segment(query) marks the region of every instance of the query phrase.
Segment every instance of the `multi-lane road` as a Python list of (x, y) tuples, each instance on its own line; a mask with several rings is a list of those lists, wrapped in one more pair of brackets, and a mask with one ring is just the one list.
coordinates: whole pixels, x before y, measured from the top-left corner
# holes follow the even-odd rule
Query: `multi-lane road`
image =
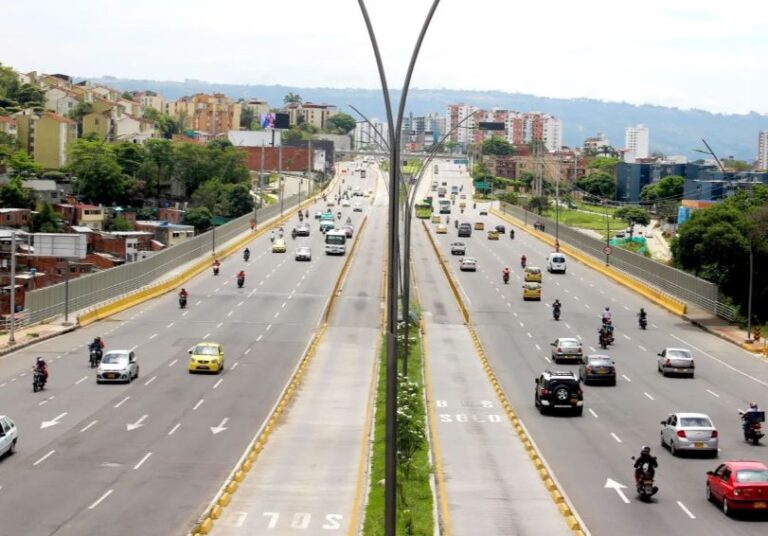
[[(324, 255), (322, 238), (311, 213), (312, 235), (307, 238), (288, 239), (288, 253), (272, 253), (266, 234), (250, 243), (251, 259), (246, 264), (239, 253), (223, 261), (219, 277), (208, 271), (188, 282), (189, 305), (186, 310), (179, 309), (175, 295), (167, 295), (132, 308), (109, 319), (0, 358), (0, 409), (15, 421), (20, 433), (17, 452), (0, 463), (0, 514), (3, 534), (47, 535), (122, 534), (168, 535), (186, 533), (226, 478), (230, 470), (269, 413), (303, 353), (318, 323), (345, 258)], [(141, 376), (130, 385), (96, 385), (94, 370), (88, 367), (86, 345), (96, 334), (104, 337), (108, 349), (133, 349), (138, 357)], [(188, 349), (199, 341), (214, 341), (224, 344), (225, 369), (221, 375), (189, 375), (187, 369)], [(50, 381), (44, 392), (32, 393), (30, 371), (36, 355), (50, 361)], [(295, 245), (311, 245), (312, 262), (296, 262), (292, 254)], [(335, 208), (359, 225), (365, 214), (348, 208)], [(235, 287), (235, 274), (244, 268), (247, 280), (243, 289)], [(286, 229), (298, 223), (295, 216)], [(310, 213), (324, 206), (319, 202)]]
[[(454, 205), (447, 235), (434, 234), (443, 256), (447, 258), (483, 345), (507, 395), (592, 534), (763, 534), (766, 525), (759, 520), (741, 521), (729, 519), (704, 498), (705, 473), (725, 459), (766, 459), (765, 449), (744, 443), (737, 411), (752, 401), (765, 400), (768, 393), (768, 367), (765, 362), (718, 338), (705, 333), (570, 258), (566, 275), (544, 273), (542, 302), (523, 302), (520, 257), (526, 254), (529, 265), (544, 267), (549, 247), (518, 230), (515, 240), (509, 239), (509, 224), (491, 215), (481, 217), (473, 207), (470, 194), (464, 215)], [(550, 343), (557, 337), (580, 337), (587, 353), (608, 353), (615, 361), (618, 371), (617, 387), (584, 386), (585, 410), (583, 417), (540, 415), (533, 404), (534, 378), (545, 369), (578, 371), (576, 365), (554, 365), (550, 359)], [(676, 458), (659, 446), (660, 421), (678, 410), (708, 413), (721, 433), (719, 459), (692, 457)], [(637, 455), (644, 444), (651, 445), (660, 462), (656, 480), (661, 490), (650, 505), (639, 502), (633, 490), (632, 455)], [(666, 347), (686, 347), (694, 352), (697, 366), (695, 379), (664, 378), (656, 370), (656, 353)], [(486, 231), (474, 231), (471, 238), (458, 239), (453, 219), (465, 222), (485, 221), (486, 230), (503, 223), (508, 232), (497, 241), (487, 240)], [(600, 311), (610, 306), (616, 328), (616, 343), (604, 352), (597, 345)], [(471, 180), (454, 166), (442, 163), (433, 179), (463, 186), (463, 193), (471, 193)], [(460, 240), (467, 244), (467, 254), (478, 259), (478, 272), (459, 272), (458, 257), (451, 257), (449, 243)], [(636, 315), (642, 306), (649, 312), (649, 330), (639, 330)], [(550, 305), (555, 298), (563, 302), (561, 321), (553, 321)], [(513, 273), (508, 286), (502, 282), (502, 270), (507, 265)], [(625, 487), (616, 490), (611, 481)]]

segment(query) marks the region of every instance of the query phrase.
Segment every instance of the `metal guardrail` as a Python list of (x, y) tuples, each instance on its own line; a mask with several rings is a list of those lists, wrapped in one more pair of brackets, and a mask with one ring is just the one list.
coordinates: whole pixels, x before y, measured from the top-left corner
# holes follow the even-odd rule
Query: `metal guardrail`
[[(697, 305), (731, 322), (736, 318), (736, 310), (718, 300), (718, 286), (715, 284), (673, 267), (665, 265), (633, 252), (620, 248), (612, 248), (609, 263), (615, 268), (637, 278), (669, 295)], [(558, 237), (561, 242), (575, 248), (599, 260), (605, 260), (604, 249), (606, 245), (604, 241), (567, 226), (560, 224)], [(501, 211), (518, 219), (531, 226), (537, 222), (544, 224), (544, 233), (554, 237), (556, 223), (552, 220), (516, 206), (501, 201), (500, 206)]]
[[(213, 239), (213, 231), (207, 231), (195, 237), (161, 251), (145, 259), (74, 279), (69, 281), (69, 312), (81, 311), (97, 304), (103, 304), (138, 290), (165, 275), (174, 271), (181, 265), (211, 254)], [(65, 314), (65, 283), (58, 284), (28, 292), (25, 299), (25, 310), (17, 323), (21, 326), (34, 324)], [(253, 213), (249, 213), (216, 228), (215, 237), (217, 248), (248, 229)], [(258, 221), (264, 221), (280, 213), (280, 205), (275, 204), (263, 208), (257, 211)], [(299, 203), (297, 194), (284, 199), (284, 211), (288, 211)]]

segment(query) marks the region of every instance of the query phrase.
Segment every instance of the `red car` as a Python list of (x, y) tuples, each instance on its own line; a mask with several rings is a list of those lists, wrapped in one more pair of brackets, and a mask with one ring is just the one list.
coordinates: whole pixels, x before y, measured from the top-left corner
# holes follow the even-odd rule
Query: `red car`
[(720, 465), (713, 471), (707, 471), (706, 495), (709, 501), (717, 501), (721, 503), (723, 512), (727, 515), (736, 510), (768, 511), (768, 466), (761, 462), (753, 461), (729, 461)]

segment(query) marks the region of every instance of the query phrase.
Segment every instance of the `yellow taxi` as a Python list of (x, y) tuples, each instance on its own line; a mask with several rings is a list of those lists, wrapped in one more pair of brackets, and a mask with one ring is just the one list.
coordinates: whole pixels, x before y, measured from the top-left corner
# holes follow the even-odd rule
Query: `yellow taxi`
[(489, 230), (487, 234), (488, 241), (489, 240), (499, 240), (499, 233), (495, 230)]
[(441, 216), (437, 214), (431, 216), (431, 222), (434, 223), (438, 223), (438, 225), (441, 221)]
[(459, 204), (459, 208), (462, 209), (466, 208), (466, 202), (462, 201)]
[(447, 234), (448, 230), (447, 225), (443, 224), (441, 224), (437, 226), (436, 233), (439, 234)]
[(541, 283), (530, 282), (523, 285), (523, 300), (534, 300), (541, 301)]
[(275, 253), (284, 253), (288, 250), (287, 249), (286, 243), (284, 239), (276, 239), (273, 244), (272, 247), (272, 252)]
[(484, 222), (475, 222), (474, 227), (475, 230), (484, 230)]
[(190, 373), (197, 372), (212, 372), (219, 373), (223, 370), (224, 364), (224, 357), (223, 348), (219, 343), (211, 342), (201, 342), (189, 351), (190, 357), (188, 368)]
[(535, 282), (542, 283), (542, 272), (540, 268), (536, 267), (526, 267), (525, 272), (525, 282)]

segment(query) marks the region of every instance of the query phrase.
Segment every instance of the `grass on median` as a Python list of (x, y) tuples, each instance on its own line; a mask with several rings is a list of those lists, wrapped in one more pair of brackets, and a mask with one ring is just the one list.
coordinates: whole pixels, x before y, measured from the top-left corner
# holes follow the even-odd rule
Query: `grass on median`
[[(411, 464), (400, 463), (398, 474), (398, 489), (397, 534), (405, 536), (416, 535), (430, 536), (434, 533), (433, 514), (433, 498), (431, 486), (432, 468), (428, 456), (429, 445), (425, 438), (410, 456)], [(384, 534), (384, 482), (386, 375), (386, 337), (381, 347), (379, 374), (377, 392), (373, 449), (372, 453), (370, 487), (365, 516), (364, 536), (379, 536)], [(422, 358), (421, 333), (416, 325), (410, 329), (409, 334), (412, 338), (409, 354), (409, 384), (404, 384), (401, 380), (400, 389), (401, 393), (410, 392), (414, 410), (411, 415), (413, 429), (419, 429), (426, 435), (426, 410), (424, 401), (423, 363)], [(397, 365), (401, 369), (401, 361)]]

